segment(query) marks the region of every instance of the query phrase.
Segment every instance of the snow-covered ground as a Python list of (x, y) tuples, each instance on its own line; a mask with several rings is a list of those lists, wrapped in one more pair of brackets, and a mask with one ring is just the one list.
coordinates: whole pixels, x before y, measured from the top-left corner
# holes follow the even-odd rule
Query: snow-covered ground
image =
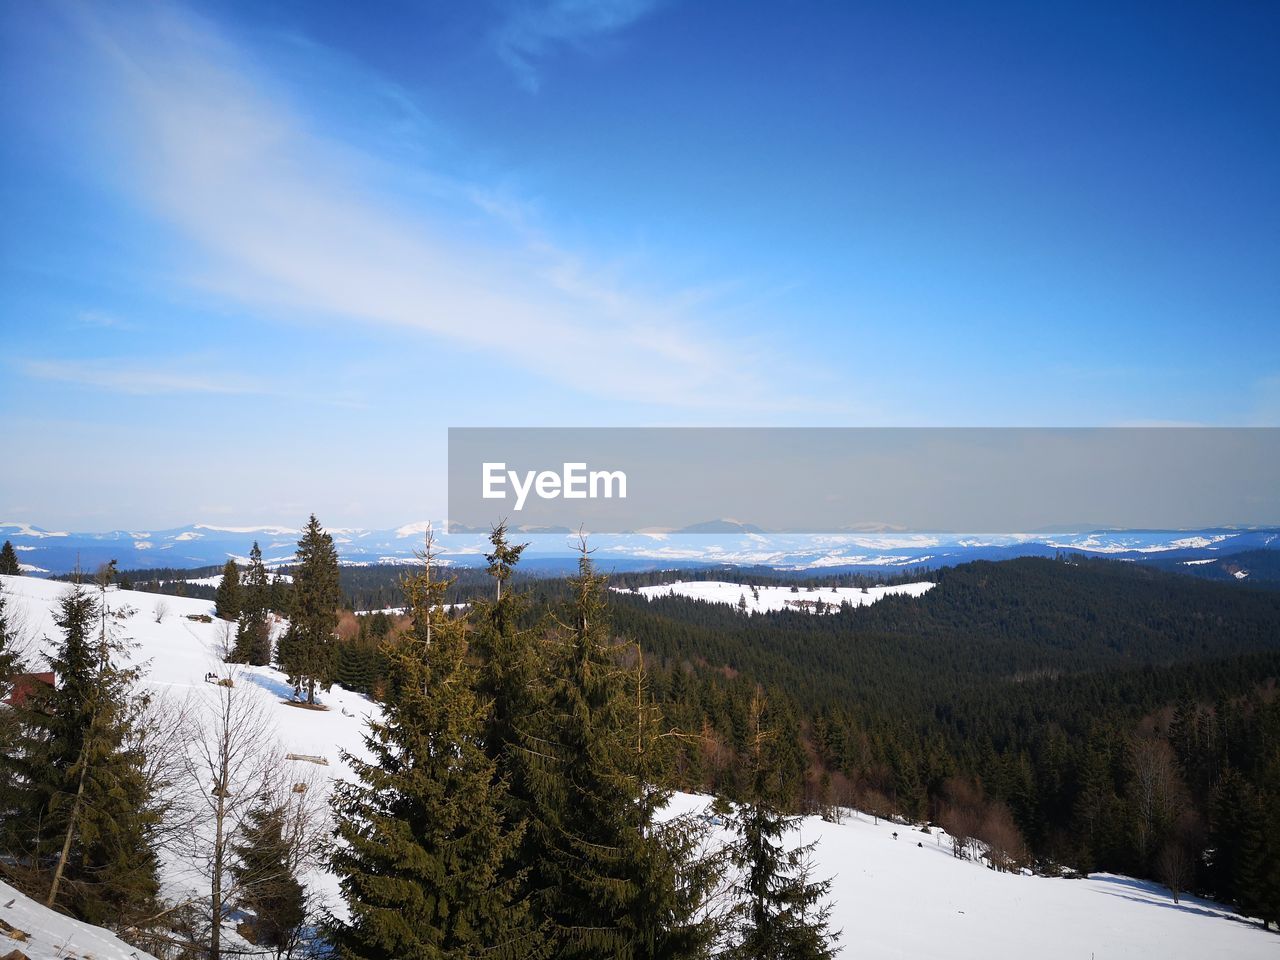
[[(215, 618), (209, 624), (189, 618), (213, 615), (214, 603), (205, 600), (112, 589), (106, 595), (116, 633), (133, 641), (132, 661), (146, 666), (145, 684), (168, 703), (189, 713), (215, 703), (220, 688), (204, 679), (209, 672), (223, 676), (232, 670), (237, 688), (258, 701), (272, 729), (258, 747), (279, 756), (289, 771), (296, 770), (299, 782), (317, 774), (326, 793), (335, 777), (350, 775), (340, 756), (342, 750), (361, 756), (366, 718), (379, 712), (377, 706), (363, 696), (336, 685), (320, 697), (330, 709), (319, 712), (285, 704), (293, 695), (285, 674), (270, 668), (225, 664), (220, 653), (235, 634), (227, 632), (228, 624)], [(60, 636), (53, 619), (59, 600), (70, 587), (65, 583), (33, 578), (0, 576), (0, 587), (6, 594), (7, 613), (19, 629), (19, 640), (28, 652), (48, 648), (48, 641)], [(183, 864), (165, 861), (165, 886), (171, 895), (196, 883), (196, 875)], [(340, 909), (335, 878), (319, 870), (307, 879), (313, 891), (322, 894), (332, 907)], [(324, 758), (326, 765), (282, 759), (289, 754)]]
[[(182, 583), (217, 588), (221, 586), (223, 575), (220, 574), (210, 576), (197, 578), (189, 578), (181, 580), (165, 581), (165, 583)], [(273, 573), (271, 578), (276, 578), (285, 583), (292, 583), (292, 576), (288, 574)]]
[[(950, 840), (938, 830), (930, 833), (852, 813), (841, 824), (827, 823), (816, 817), (805, 817), (792, 839), (804, 843), (816, 841), (814, 879), (831, 878), (832, 927), (843, 930), (844, 957), (857, 958), (937, 958), (941, 960), (987, 960), (994, 957), (1031, 957), (1043, 960), (1110, 960), (1117, 958), (1176, 960), (1269, 957), (1280, 956), (1280, 937), (1214, 903), (1184, 896), (1176, 905), (1166, 889), (1149, 882), (1099, 873), (1087, 879), (1061, 879), (997, 872), (980, 863), (952, 857)], [(710, 799), (678, 794), (671, 807), (681, 813), (704, 810)]]
[[(1212, 903), (1184, 897), (1180, 905), (1159, 885), (1102, 874), (1083, 881), (997, 873), (978, 863), (954, 860), (947, 838), (853, 814), (840, 825), (806, 817), (795, 842), (817, 841), (815, 876), (832, 878), (833, 925), (844, 930), (845, 957), (971, 959), (1025, 955), (1050, 960), (1159, 957), (1163, 960), (1280, 957), (1280, 938)], [(222, 623), (187, 619), (212, 613), (212, 602), (114, 590), (107, 597), (122, 632), (138, 644), (134, 657), (148, 666), (148, 685), (174, 700), (213, 698), (219, 689), (203, 681), (205, 673), (226, 671), (217, 654), (224, 640)], [(325, 757), (328, 767), (299, 764), (330, 778), (345, 775), (338, 749), (361, 753), (364, 723), (378, 709), (365, 698), (336, 686), (321, 699), (332, 709), (321, 713), (284, 705), (291, 692), (282, 674), (268, 668), (240, 668), (238, 687), (258, 698), (272, 723), (276, 743), (264, 738), (260, 749)], [(125, 947), (107, 933), (52, 914), (0, 884), (0, 920), (30, 935), (30, 941), (11, 944), (0, 932), (0, 958), (16, 947), (33, 960), (90, 956), (98, 960), (150, 960), (145, 953)], [(0, 577), (15, 624), (34, 643), (57, 636), (51, 615), (68, 585), (31, 578)], [(166, 891), (171, 897), (193, 881), (181, 864), (167, 864)], [(307, 880), (338, 909), (334, 877), (317, 871)], [(695, 812), (705, 808), (708, 798), (677, 794), (671, 813)], [(726, 583), (733, 591), (718, 602), (736, 603), (745, 588)], [(917, 596), (931, 585), (912, 584)]]
[(151, 955), (129, 945), (103, 929), (83, 923), (52, 911), (26, 897), (5, 883), (0, 882), (0, 957), (23, 956), (31, 960), (155, 960)]
[(641, 587), (636, 589), (614, 588), (617, 592), (638, 594), (649, 598), (672, 595), (708, 602), (738, 606), (744, 601), (749, 613), (776, 611), (787, 609), (831, 613), (837, 612), (843, 604), (861, 606), (891, 595), (921, 596), (935, 585), (929, 581), (891, 586), (855, 587), (823, 587), (819, 588), (774, 586), (747, 585), (720, 581), (678, 581), (668, 584)]

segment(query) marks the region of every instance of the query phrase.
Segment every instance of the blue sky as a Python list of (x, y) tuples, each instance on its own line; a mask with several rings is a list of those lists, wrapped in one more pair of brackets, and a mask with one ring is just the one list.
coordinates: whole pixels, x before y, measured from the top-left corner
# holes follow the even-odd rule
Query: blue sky
[(0, 12), (0, 194), (3, 198), (0, 399), (8, 455), (0, 484), (0, 518), (83, 529), (225, 521), (297, 523), (311, 509), (333, 525), (391, 525), (444, 512), (444, 431), (450, 425), (1101, 425), (1141, 423), (1280, 424), (1280, 8), (1274, 4), (728, 3), (635, 0), (353, 4), (258, 0), (180, 4), (7, 3)]

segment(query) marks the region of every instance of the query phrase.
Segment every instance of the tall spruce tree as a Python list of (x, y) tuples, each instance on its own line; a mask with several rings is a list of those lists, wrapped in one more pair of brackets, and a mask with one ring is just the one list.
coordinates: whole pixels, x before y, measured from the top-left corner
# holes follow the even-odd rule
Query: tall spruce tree
[(333, 681), (336, 666), (335, 635), (338, 617), (337, 609), (342, 600), (337, 553), (332, 537), (322, 528), (313, 513), (298, 543), (294, 568), (289, 630), (279, 643), (278, 657), (280, 666), (288, 675), (298, 697), (305, 691), (307, 704), (315, 704), (317, 687), (327, 690)]
[(391, 664), (391, 682), (381, 721), (372, 721), (365, 741), (374, 762), (347, 756), (359, 782), (338, 785), (333, 800), (341, 843), (333, 861), (351, 917), (331, 925), (330, 936), (339, 957), (360, 960), (445, 960), (451, 958), (539, 956), (539, 939), (526, 902), (521, 901), (522, 875), (509, 869), (521, 836), (505, 828), (502, 807), (503, 784), (481, 741), (484, 710), (475, 693), (475, 668), (468, 655), (465, 623), (446, 612), (441, 603), (449, 583), (435, 578), (433, 548), (428, 536), (424, 572), (406, 581), (406, 597), (413, 616), (413, 630), (385, 648)]
[(1265, 926), (1280, 929), (1280, 748), (1273, 746), (1272, 753), (1263, 770), (1260, 779), (1262, 786), (1261, 796), (1260, 839), (1261, 855), (1257, 861), (1254, 878), (1256, 884), (1253, 895), (1249, 898), (1255, 914), (1263, 920)]
[(1235, 904), (1244, 912), (1254, 906), (1250, 899), (1257, 886), (1262, 851), (1263, 807), (1255, 789), (1238, 770), (1228, 767), (1223, 772), (1211, 798), (1208, 834), (1208, 853), (1202, 879), (1207, 893), (1221, 900)]
[(279, 958), (296, 945), (306, 918), (306, 903), (304, 889), (296, 874), (291, 846), (286, 829), (288, 807), (267, 797), (248, 813), (231, 848), (234, 857), (231, 872), (236, 882), (239, 904), (255, 915), (250, 927), (254, 944), (271, 948)]
[(512, 544), (508, 539), (507, 521), (503, 520), (492, 529), (489, 539), (493, 550), (486, 557), (488, 573), (494, 578), (496, 586), (496, 599), (499, 603), (502, 599), (503, 587), (511, 577), (522, 553), (529, 544)]
[(233, 559), (228, 559), (224, 566), (221, 580), (215, 594), (215, 615), (223, 620), (233, 621), (238, 619), (241, 612), (240, 577), (238, 567)]
[(46, 902), (88, 922), (119, 929), (152, 913), (158, 892), (157, 861), (150, 843), (157, 818), (134, 725), (146, 699), (135, 690), (138, 671), (117, 665), (126, 647), (111, 634), (105, 603), (105, 582), (101, 601), (78, 585), (61, 600), (55, 621), (64, 637), (49, 662), (58, 677), (56, 686), (39, 687), (19, 710), (24, 731), (17, 767), (21, 803), (6, 827), (7, 848), (30, 868), (27, 876)]
[(750, 743), (751, 781), (749, 802), (739, 806), (735, 819), (739, 836), (729, 856), (741, 876), (735, 887), (737, 901), (731, 915), (729, 946), (721, 955), (728, 960), (823, 960), (835, 956), (837, 934), (829, 930), (830, 905), (824, 903), (831, 882), (810, 880), (810, 861), (813, 844), (786, 849), (785, 837), (796, 827), (799, 817), (787, 816), (784, 811), (789, 792), (778, 776), (777, 735), (770, 730), (763, 696), (758, 690), (751, 707), (752, 733)]
[(545, 673), (533, 630), (520, 624), (526, 608), (523, 596), (511, 589), (503, 590), (527, 544), (512, 545), (508, 540), (506, 522), (501, 522), (490, 533), (492, 552), (486, 556), (489, 575), (495, 580), (495, 600), (481, 600), (472, 605), (475, 627), (473, 645), (481, 663), (477, 680), (480, 699), (488, 704), (483, 734), (486, 751), (497, 766), (497, 777), (507, 785), (505, 800), (508, 828), (516, 829), (527, 817), (530, 798), (523, 762), (518, 750), (521, 740), (521, 727), (538, 713), (545, 688)]
[(626, 665), (610, 638), (604, 604), (604, 578), (596, 574), (584, 542), (578, 576), (571, 581), (574, 597), (569, 619), (559, 632), (547, 707), (521, 736), (521, 753), (528, 764), (533, 800), (530, 823), (533, 887), (549, 927), (554, 956), (564, 958), (677, 958), (705, 956), (715, 931), (703, 908), (714, 873), (708, 862), (693, 861), (696, 840), (689, 823), (659, 825), (655, 817), (670, 795), (656, 786), (660, 764), (657, 718), (646, 696), (641, 670)]
[(21, 570), (15, 549), (10, 541), (6, 540), (0, 550), (0, 575), (9, 575), (16, 576), (21, 575)]
[(237, 635), (231, 661), (261, 666), (271, 663), (272, 647), (269, 611), (270, 607), (270, 587), (259, 544), (255, 541), (252, 546), (248, 565), (241, 583)]

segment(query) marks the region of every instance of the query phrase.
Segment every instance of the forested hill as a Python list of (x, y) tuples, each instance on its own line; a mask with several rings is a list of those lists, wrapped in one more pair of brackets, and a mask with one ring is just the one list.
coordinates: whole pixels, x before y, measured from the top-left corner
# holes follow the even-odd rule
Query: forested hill
[(664, 596), (648, 600), (622, 595), (613, 599), (615, 626), (653, 657), (729, 668), (764, 683), (779, 685), (811, 704), (877, 698), (887, 686), (935, 691), (963, 688), (979, 679), (1019, 680), (1111, 670), (1161, 666), (1280, 649), (1280, 593), (1243, 590), (1118, 562), (1023, 559), (1010, 561), (970, 563), (935, 573), (938, 586), (921, 597), (887, 597), (874, 604), (820, 616), (790, 611), (743, 616), (730, 607)]
[[(657, 694), (675, 728), (701, 733), (681, 748), (678, 777), (732, 793), (744, 749), (749, 700), (758, 684), (790, 720), (793, 748), (787, 774), (806, 809), (849, 800), (866, 809), (896, 812), (914, 821), (931, 816), (959, 830), (957, 809), (990, 822), (985, 835), (1025, 839), (1033, 858), (1050, 870), (1059, 865), (1162, 877), (1171, 864), (1186, 866), (1190, 886), (1247, 906), (1280, 896), (1280, 867), (1267, 881), (1255, 880), (1265, 861), (1279, 863), (1280, 804), (1280, 594), (1173, 574), (1131, 563), (1070, 558), (969, 563), (934, 573), (937, 585), (920, 597), (889, 596), (869, 605), (822, 615), (789, 611), (747, 615), (732, 607), (667, 596), (614, 595), (612, 609), (615, 632), (643, 648)], [(1158, 779), (1158, 797), (1142, 786)]]

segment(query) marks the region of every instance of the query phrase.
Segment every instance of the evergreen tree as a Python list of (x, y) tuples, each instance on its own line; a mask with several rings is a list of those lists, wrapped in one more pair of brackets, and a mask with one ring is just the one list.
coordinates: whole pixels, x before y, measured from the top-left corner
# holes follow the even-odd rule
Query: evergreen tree
[(21, 570), (15, 549), (10, 541), (6, 540), (0, 550), (0, 575), (8, 575), (17, 576), (21, 575)]
[(291, 585), (287, 579), (277, 572), (272, 576), (268, 592), (268, 608), (278, 612), (286, 612), (290, 610), (292, 605), (292, 590)]
[(338, 785), (333, 799), (341, 845), (333, 861), (351, 917), (331, 926), (330, 935), (339, 957), (364, 960), (445, 960), (451, 958), (538, 956), (538, 937), (526, 902), (521, 899), (522, 875), (508, 869), (521, 837), (505, 827), (501, 806), (503, 785), (482, 743), (484, 708), (475, 695), (475, 668), (468, 656), (465, 623), (445, 612), (440, 602), (449, 583), (434, 579), (432, 544), (428, 537), (425, 572), (406, 581), (406, 591), (414, 629), (387, 649), (393, 676), (381, 721), (372, 722), (365, 740), (374, 763), (347, 756), (359, 782)]
[[(15, 751), (19, 733), (19, 725), (16, 711), (0, 706), (0, 774), (4, 774), (0, 788), (0, 810), (11, 809), (14, 799), (12, 777)], [(0, 589), (0, 702), (6, 700), (12, 692), (12, 678), (22, 671), (22, 665), (9, 624), (6, 609), (6, 596)]]
[(250, 810), (232, 847), (235, 860), (230, 870), (236, 882), (239, 904), (255, 915), (251, 926), (253, 943), (273, 949), (278, 957), (288, 952), (296, 943), (306, 916), (304, 890), (295, 873), (292, 850), (286, 832), (287, 806), (264, 798), (264, 802)]
[[(1260, 854), (1257, 858), (1252, 879), (1256, 885), (1250, 899), (1253, 911), (1268, 926), (1274, 926), (1280, 931), (1280, 748), (1273, 747), (1273, 755), (1266, 765), (1260, 778), (1262, 786), (1260, 809)], [(1272, 710), (1277, 709), (1273, 701)]]
[(493, 552), (487, 555), (489, 575), (495, 580), (495, 601), (477, 601), (472, 607), (475, 623), (474, 646), (481, 662), (477, 681), (480, 700), (488, 703), (482, 739), (489, 757), (496, 763), (497, 776), (507, 787), (504, 800), (507, 828), (515, 830), (527, 818), (531, 795), (526, 780), (526, 769), (518, 750), (521, 740), (520, 728), (538, 713), (545, 685), (544, 671), (532, 629), (521, 629), (520, 622), (526, 607), (522, 595), (502, 587), (513, 575), (514, 567), (527, 544), (511, 545), (507, 539), (507, 529), (504, 521), (492, 530), (490, 536)]
[(272, 651), (269, 611), (270, 604), (268, 579), (259, 544), (255, 541), (252, 546), (249, 563), (241, 583), (237, 637), (234, 650), (231, 658), (232, 662), (265, 665), (270, 664)]
[(139, 673), (116, 665), (125, 647), (110, 634), (105, 603), (78, 585), (62, 599), (55, 621), (65, 636), (50, 661), (59, 681), (55, 686), (38, 688), (20, 711), (24, 734), (16, 767), (21, 804), (6, 826), (7, 849), (31, 867), (31, 880), (42, 885), (43, 900), (85, 921), (118, 929), (153, 912), (158, 889), (157, 862), (149, 841), (157, 819), (137, 735), (137, 717), (146, 700), (133, 689)]
[(716, 876), (714, 866), (693, 859), (695, 837), (687, 823), (657, 824), (654, 814), (666, 804), (669, 794), (655, 786), (661, 765), (657, 737), (657, 718), (645, 695), (642, 670), (626, 668), (609, 640), (603, 595), (604, 578), (596, 575), (584, 544), (578, 577), (570, 582), (574, 593), (571, 623), (561, 629), (548, 703), (534, 730), (521, 730), (521, 754), (528, 764), (534, 801), (530, 825), (534, 842), (527, 847), (537, 899), (549, 925), (553, 954), (559, 958), (677, 958), (705, 956), (715, 930), (703, 911), (707, 889)]
[(8, 682), (16, 674), (20, 672), (21, 666), (19, 654), (15, 648), (15, 639), (10, 628), (6, 608), (6, 596), (0, 589), (0, 701), (10, 692)]
[(735, 890), (739, 898), (731, 914), (729, 947), (721, 956), (729, 960), (819, 960), (835, 956), (837, 934), (829, 930), (830, 906), (823, 903), (829, 891), (830, 881), (811, 881), (809, 865), (813, 844), (785, 850), (785, 839), (800, 819), (783, 813), (788, 791), (778, 778), (774, 755), (778, 738), (767, 726), (763, 696), (758, 691), (752, 705), (751, 778), (750, 801), (737, 809), (736, 824), (740, 837), (730, 853), (731, 864), (742, 873)]
[(228, 559), (224, 565), (222, 579), (216, 591), (215, 600), (215, 615), (223, 620), (233, 621), (238, 619), (241, 612), (240, 579), (238, 567), (233, 559)]
[(337, 609), (342, 600), (337, 553), (331, 535), (325, 532), (313, 513), (299, 541), (294, 568), (290, 628), (279, 644), (278, 658), (281, 667), (288, 675), (298, 697), (305, 691), (307, 703), (314, 704), (317, 686), (327, 690), (333, 681), (335, 668), (335, 634), (338, 616)]
[(1250, 895), (1256, 886), (1262, 853), (1262, 808), (1255, 791), (1239, 771), (1228, 767), (1211, 797), (1207, 861), (1204, 879), (1207, 891), (1217, 898), (1236, 905), (1244, 912), (1251, 908)]
[(507, 540), (507, 523), (503, 519), (491, 532), (489, 539), (494, 551), (485, 555), (488, 565), (487, 570), (496, 582), (496, 598), (499, 603), (502, 599), (503, 586), (510, 578), (521, 555), (529, 543), (514, 545)]

